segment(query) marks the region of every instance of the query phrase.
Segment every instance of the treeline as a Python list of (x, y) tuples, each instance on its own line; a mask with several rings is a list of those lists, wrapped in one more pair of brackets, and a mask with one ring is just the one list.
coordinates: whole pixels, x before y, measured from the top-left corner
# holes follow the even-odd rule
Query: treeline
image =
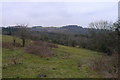
[[(119, 37), (118, 39), (119, 35), (118, 36), (119, 32), (119, 21), (114, 23), (112, 23), (105, 21), (100, 21), (98, 22), (93, 22), (89, 24), (90, 29), (89, 30), (88, 34), (66, 34), (58, 33), (46, 32), (34, 31), (30, 31), (29, 28), (24, 28), (24, 26), (22, 25), (17, 25), (19, 26), (23, 26), (21, 27), (10, 27), (2, 28), (4, 36), (5, 35), (10, 35), (14, 36), (15, 35), (22, 38), (24, 42), (25, 45), (25, 40), (26, 38), (37, 41), (40, 40), (49, 42), (53, 43), (58, 44), (69, 46), (75, 47), (84, 48), (97, 51), (102, 52), (108, 55), (111, 55), (113, 53), (117, 53), (118, 51), (118, 45)], [(22, 29), (23, 33), (20, 35), (22, 36), (18, 35), (17, 35), (19, 31), (19, 29), (21, 29), (20, 32)]]

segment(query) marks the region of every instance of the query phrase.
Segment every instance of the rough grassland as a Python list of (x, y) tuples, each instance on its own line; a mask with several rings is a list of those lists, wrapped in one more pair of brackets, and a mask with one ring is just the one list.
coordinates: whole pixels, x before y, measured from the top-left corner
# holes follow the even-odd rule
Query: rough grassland
[[(26, 78), (35, 78), (39, 77), (40, 74), (44, 74), (48, 77), (46, 78), (94, 78), (103, 77), (103, 75), (97, 74), (99, 73), (93, 71), (90, 66), (91, 65), (91, 61), (89, 61), (93, 58), (98, 58), (102, 55), (101, 54), (96, 52), (84, 49), (70, 47), (59, 45), (59, 48), (55, 48), (54, 51), (54, 55), (52, 57), (46, 58), (41, 58), (38, 56), (33, 54), (25, 53), (23, 48), (16, 48), (15, 50), (11, 50), (3, 48), (2, 57), (2, 64), (4, 68), (3, 70), (2, 77), (5, 78), (15, 78), (19, 77)], [(19, 56), (19, 62), (21, 62), (21, 64), (12, 64), (8, 65), (9, 62), (10, 64), (10, 60), (8, 60), (9, 55), (10, 56)], [(12, 42), (12, 37), (8, 36), (3, 36), (3, 41), (6, 42)], [(80, 64), (79, 68), (78, 65), (78, 64)], [(19, 38), (18, 41), (20, 41)]]

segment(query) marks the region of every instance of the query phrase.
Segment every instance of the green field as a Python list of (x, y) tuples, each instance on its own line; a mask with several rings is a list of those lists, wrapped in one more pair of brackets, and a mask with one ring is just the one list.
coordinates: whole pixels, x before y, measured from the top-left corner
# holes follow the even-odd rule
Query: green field
[[(99, 73), (92, 70), (91, 65), (92, 64), (91, 59), (96, 58), (98, 58), (102, 56), (101, 53), (100, 53), (93, 51), (85, 49), (75, 48), (66, 46), (58, 45), (58, 48), (55, 48), (53, 51), (54, 55), (52, 57), (46, 58), (42, 58), (36, 55), (32, 54), (26, 53), (23, 48), (16, 48), (13, 50), (3, 48), (2, 55), (2, 64), (3, 68), (2, 77), (5, 78), (18, 78), (16, 77), (25, 78), (37, 78), (40, 76), (38, 75), (45, 74), (46, 76), (46, 78), (100, 78), (105, 76)], [(19, 56), (19, 60), (18, 61), (22, 64), (12, 64), (10, 59), (8, 58), (11, 57), (16, 57), (14, 56)], [(8, 36), (3, 36), (3, 42), (12, 42), (12, 37)], [(19, 42), (20, 42), (19, 38), (18, 41)], [(27, 42), (30, 43), (30, 41)]]

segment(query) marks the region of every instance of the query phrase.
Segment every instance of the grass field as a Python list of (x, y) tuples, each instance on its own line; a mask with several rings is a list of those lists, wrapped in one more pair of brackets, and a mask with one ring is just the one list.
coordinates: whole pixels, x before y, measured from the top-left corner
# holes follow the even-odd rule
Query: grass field
[[(38, 75), (45, 74), (46, 76), (46, 78), (95, 78), (104, 77), (104, 75), (100, 74), (99, 73), (92, 70), (91, 67), (91, 59), (96, 58), (102, 57), (101, 56), (101, 54), (97, 52), (89, 50), (77, 48), (70, 47), (66, 46), (58, 45), (58, 48), (56, 48), (53, 50), (54, 56), (47, 58), (42, 58), (36, 55), (32, 54), (26, 53), (23, 48), (17, 48), (13, 50), (3, 48), (2, 57), (2, 64), (3, 68), (2, 77), (5, 78), (19, 78), (17, 77), (24, 78), (37, 78), (40, 76)], [(18, 61), (22, 64), (12, 64), (10, 59), (8, 58), (11, 57), (16, 57), (14, 56), (19, 56), (19, 57)], [(12, 42), (12, 37), (8, 36), (3, 36), (3, 41), (6, 42)], [(18, 38), (18, 42), (20, 41)]]

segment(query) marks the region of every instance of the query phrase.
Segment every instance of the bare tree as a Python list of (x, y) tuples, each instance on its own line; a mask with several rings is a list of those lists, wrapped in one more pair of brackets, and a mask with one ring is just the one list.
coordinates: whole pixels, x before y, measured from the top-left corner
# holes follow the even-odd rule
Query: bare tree
[(102, 30), (111, 30), (112, 28), (112, 22), (105, 21), (101, 20), (102, 21), (95, 22), (91, 22), (89, 25), (90, 29), (91, 28)]
[(118, 20), (118, 21), (114, 23), (115, 31), (117, 36), (115, 37), (117, 37), (117, 41), (115, 42), (117, 42), (116, 47), (117, 45), (117, 51), (120, 55), (120, 44), (119, 46), (120, 42), (120, 20)]
[(114, 23), (115, 30), (117, 33), (119, 37), (120, 35), (120, 20), (118, 20), (118, 21)]
[(18, 29), (16, 33), (16, 35), (22, 39), (22, 45), (24, 48), (26, 41), (27, 36), (28, 38), (28, 28), (27, 27), (28, 25), (21, 24), (17, 24), (16, 28)]
[(111, 55), (113, 52), (113, 48), (114, 50), (113, 45), (115, 44), (115, 40), (113, 39), (115, 39), (114, 30), (115, 30), (113, 26), (113, 23), (112, 22), (104, 21), (100, 20), (102, 21), (94, 22), (90, 23), (89, 26), (91, 28), (92, 28), (89, 34), (90, 34), (91, 40), (92, 41), (91, 46), (92, 44), (95, 49), (96, 47), (96, 50), (107, 53), (109, 55)]

